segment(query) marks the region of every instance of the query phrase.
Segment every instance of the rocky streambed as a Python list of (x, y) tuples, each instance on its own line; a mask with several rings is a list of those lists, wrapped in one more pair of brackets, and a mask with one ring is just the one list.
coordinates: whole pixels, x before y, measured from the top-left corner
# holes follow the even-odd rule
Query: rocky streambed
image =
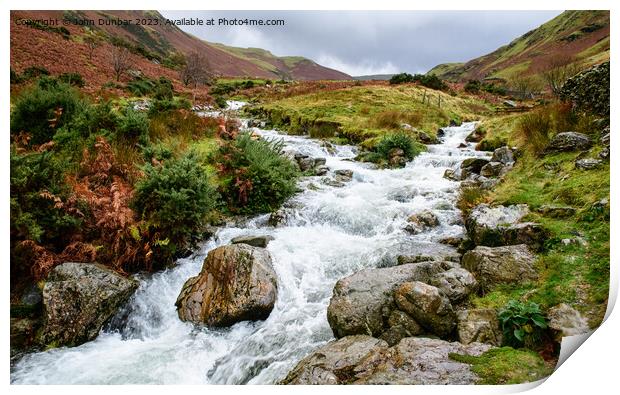
[[(73, 348), (62, 347), (26, 355), (12, 367), (11, 382), (47, 384), (198, 383), (254, 384), (261, 383), (323, 383), (465, 384), (477, 381), (467, 364), (450, 360), (449, 353), (477, 355), (502, 342), (494, 310), (468, 309), (464, 302), (470, 293), (500, 284), (536, 278), (532, 252), (546, 235), (536, 224), (519, 223), (527, 207), (481, 207), (465, 222), (455, 204), (462, 183), (491, 187), (513, 162), (512, 151), (503, 148), (491, 155), (476, 151), (464, 140), (475, 128), (474, 122), (443, 129), (442, 141), (400, 169), (376, 169), (374, 165), (353, 161), (358, 151), (353, 146), (337, 146), (297, 136), (282, 135), (275, 131), (252, 128), (264, 138), (283, 138), (286, 152), (309, 175), (299, 183), (302, 191), (277, 211), (223, 227), (193, 255), (179, 261), (177, 267), (139, 279), (139, 287), (127, 303), (94, 339)], [(469, 232), (479, 245), (462, 258), (456, 247)]]

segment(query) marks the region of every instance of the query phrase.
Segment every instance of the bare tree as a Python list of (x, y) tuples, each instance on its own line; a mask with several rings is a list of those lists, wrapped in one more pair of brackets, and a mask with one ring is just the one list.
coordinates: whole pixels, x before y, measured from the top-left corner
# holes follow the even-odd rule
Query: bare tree
[(540, 86), (540, 81), (537, 81), (534, 77), (526, 76), (514, 75), (510, 80), (510, 85), (515, 95), (521, 99), (526, 99), (533, 98), (534, 94), (539, 90)]
[(580, 70), (580, 68), (572, 58), (567, 56), (556, 56), (550, 60), (546, 69), (543, 73), (543, 78), (554, 96), (558, 97), (565, 82), (570, 78), (577, 74)]
[[(193, 86), (194, 91), (197, 87), (197, 86), (203, 84), (208, 85), (212, 82), (214, 75), (208, 60), (206, 56), (197, 52), (193, 52), (187, 56), (185, 64), (179, 73), (182, 81), (185, 86)], [(194, 101), (195, 99), (195, 91), (194, 93)]]
[(114, 47), (111, 55), (112, 59), (113, 67), (116, 77), (116, 81), (118, 82), (123, 74), (130, 69), (131, 65), (130, 53), (128, 49), (123, 47)]
[(99, 47), (100, 43), (98, 39), (94, 36), (90, 35), (84, 38), (84, 42), (88, 48), (89, 60), (93, 61), (92, 60), (93, 55), (95, 48)]

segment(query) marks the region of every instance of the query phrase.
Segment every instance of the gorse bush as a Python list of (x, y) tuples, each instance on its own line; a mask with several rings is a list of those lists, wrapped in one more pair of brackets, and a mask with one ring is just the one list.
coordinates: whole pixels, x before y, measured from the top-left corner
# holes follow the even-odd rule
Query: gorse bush
[(146, 114), (135, 110), (131, 107), (126, 107), (122, 115), (119, 120), (118, 127), (118, 137), (144, 145), (148, 144), (149, 134), (149, 120)]
[(85, 85), (85, 81), (80, 73), (64, 73), (60, 75), (59, 74), (58, 80), (65, 83), (75, 86), (80, 87), (84, 87)]
[(31, 240), (44, 244), (55, 244), (68, 235), (80, 222), (80, 217), (68, 214), (63, 208), (63, 202), (67, 197), (69, 190), (64, 179), (64, 166), (59, 160), (55, 159), (51, 152), (18, 154), (12, 148), (10, 156), (10, 200), (11, 222), (11, 241)]
[(179, 249), (183, 249), (193, 242), (193, 238), (199, 234), (204, 225), (208, 213), (216, 207), (217, 193), (195, 154), (191, 152), (177, 159), (164, 160), (163, 165), (156, 165), (148, 164), (143, 167), (144, 177), (135, 185), (135, 193), (132, 205), (140, 218), (144, 220), (168, 240), (167, 245), (168, 249), (172, 254)]
[(219, 171), (222, 182), (222, 191), (229, 204), (229, 209), (234, 212), (251, 213), (257, 213), (268, 212), (278, 208), (284, 201), (295, 193), (298, 170), (291, 160), (282, 155), (283, 142), (258, 139), (253, 139), (249, 133), (240, 133), (235, 139), (230, 140), (221, 147), (215, 159), (219, 167)]
[(14, 135), (24, 131), (31, 135), (31, 144), (42, 144), (51, 140), (58, 129), (71, 120), (80, 107), (80, 98), (78, 92), (68, 84), (48, 79), (41, 79), (36, 85), (26, 90), (19, 96), (11, 113), (11, 131)]
[(511, 300), (506, 305), (498, 314), (498, 318), (503, 331), (505, 344), (515, 347), (521, 347), (536, 348), (542, 341), (543, 332), (547, 327), (546, 320), (540, 309), (539, 305), (533, 302), (524, 303), (516, 300)]

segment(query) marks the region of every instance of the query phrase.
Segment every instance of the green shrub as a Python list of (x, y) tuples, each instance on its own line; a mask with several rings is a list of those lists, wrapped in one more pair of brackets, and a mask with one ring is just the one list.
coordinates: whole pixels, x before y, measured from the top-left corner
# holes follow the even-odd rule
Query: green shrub
[(43, 78), (34, 86), (26, 90), (19, 96), (11, 113), (11, 133), (19, 133), (23, 131), (30, 133), (32, 137), (30, 144), (40, 144), (50, 141), (58, 129), (70, 121), (74, 116), (80, 106), (81, 100), (76, 90), (67, 84), (47, 78)]
[(291, 160), (282, 155), (282, 149), (283, 143), (279, 141), (270, 141), (262, 139), (255, 140), (249, 133), (241, 133), (233, 140), (221, 147), (215, 160), (220, 166), (220, 173), (223, 193), (229, 203), (231, 210), (246, 213), (259, 213), (272, 211), (276, 209), (287, 199), (295, 193), (298, 170)]
[(225, 98), (222, 96), (215, 96), (214, 99), (215, 103), (219, 109), (220, 108), (223, 109), (227, 107), (227, 103)]
[(66, 213), (62, 208), (62, 202), (68, 194), (68, 190), (64, 180), (64, 164), (55, 158), (51, 152), (18, 154), (12, 148), (10, 156), (10, 197), (11, 237), (12, 241), (25, 240), (32, 240), (42, 244), (58, 244), (58, 241), (66, 237), (79, 223), (79, 219)]
[(150, 94), (154, 90), (157, 85), (156, 81), (149, 78), (141, 77), (137, 77), (131, 81), (126, 84), (126, 88), (132, 95), (137, 96), (146, 96)]
[(533, 302), (525, 303), (515, 300), (511, 300), (506, 305), (498, 314), (498, 318), (504, 334), (504, 343), (510, 346), (517, 347), (522, 347), (535, 348), (542, 341), (543, 330), (547, 328), (546, 320), (541, 311), (539, 305)]
[(413, 159), (423, 151), (421, 145), (416, 142), (413, 137), (403, 132), (396, 132), (398, 133), (389, 134), (385, 136), (380, 140), (375, 149), (384, 159), (388, 159), (390, 151), (395, 148), (403, 149), (404, 157), (408, 160)]
[(160, 239), (168, 239), (167, 249), (172, 253), (186, 247), (196, 239), (204, 225), (207, 214), (216, 206), (217, 194), (199, 160), (195, 153), (190, 152), (178, 159), (168, 159), (161, 165), (148, 164), (143, 167), (144, 177), (136, 184), (133, 205), (138, 215), (156, 229), (161, 235)]
[(25, 69), (22, 74), (22, 78), (26, 80), (28, 80), (42, 76), (49, 76), (50, 72), (44, 67), (40, 66), (32, 66)]
[(148, 144), (149, 138), (149, 119), (145, 113), (134, 110), (133, 107), (126, 107), (119, 120), (117, 133), (118, 137), (144, 145)]
[(58, 80), (67, 84), (79, 87), (84, 87), (85, 83), (85, 81), (80, 73), (64, 73), (60, 75), (59, 74)]
[(173, 100), (174, 93), (173, 86), (171, 81), (165, 77), (160, 77), (153, 91), (153, 97), (158, 100)]
[(480, 81), (476, 80), (470, 80), (465, 84), (464, 89), (465, 91), (471, 93), (477, 93), (481, 90), (481, 85)]
[(423, 86), (433, 89), (438, 90), (446, 90), (448, 87), (443, 80), (433, 74), (427, 75), (421, 74), (417, 74), (413, 75), (406, 73), (401, 73), (395, 75), (390, 78), (389, 83), (393, 85), (395, 84), (410, 83), (416, 82)]
[(10, 71), (10, 84), (18, 84), (24, 81), (23, 77), (21, 76), (17, 73), (11, 68)]
[(150, 101), (148, 115), (152, 117), (160, 113), (170, 111), (182, 109), (191, 109), (191, 103), (188, 99), (180, 97), (175, 97), (171, 100), (166, 99), (162, 100), (154, 99)]

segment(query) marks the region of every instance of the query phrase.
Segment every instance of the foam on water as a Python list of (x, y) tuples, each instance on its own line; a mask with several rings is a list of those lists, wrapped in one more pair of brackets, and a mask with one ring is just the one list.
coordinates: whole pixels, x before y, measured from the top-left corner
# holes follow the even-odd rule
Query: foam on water
[[(333, 338), (325, 315), (335, 281), (364, 268), (393, 264), (397, 255), (451, 251), (450, 247), (437, 243), (440, 238), (462, 234), (460, 215), (455, 206), (458, 183), (442, 178), (445, 169), (457, 166), (464, 158), (481, 155), (470, 147), (463, 149), (456, 148), (474, 128), (474, 123), (466, 123), (461, 126), (445, 128), (444, 143), (432, 146), (403, 169), (379, 170), (368, 164), (351, 161), (357, 152), (354, 146), (335, 146), (330, 150), (319, 142), (302, 137), (281, 135), (275, 131), (252, 129), (266, 138), (282, 138), (288, 152), (326, 158), (326, 164), (331, 170), (348, 169), (354, 172), (353, 180), (338, 188), (323, 184), (320, 177), (309, 177), (301, 182), (301, 186), (314, 184), (284, 206), (290, 214), (285, 225), (277, 228), (265, 226), (266, 216), (260, 216), (241, 227), (231, 227), (220, 230), (214, 239), (205, 242), (193, 256), (179, 260), (177, 267), (140, 279), (141, 285), (127, 305), (95, 340), (74, 348), (62, 348), (26, 355), (12, 368), (12, 383), (45, 384), (98, 384), (149, 383), (182, 384), (205, 383), (274, 383), (283, 378), (301, 358)], [(269, 234), (275, 238), (268, 246), (278, 278), (279, 294), (274, 310), (266, 321), (239, 323), (230, 328), (213, 330), (182, 322), (178, 318), (174, 304), (184, 282), (199, 272), (207, 252), (238, 235)], [(441, 225), (427, 232), (412, 236), (403, 230), (408, 216), (425, 209), (433, 210)]]

